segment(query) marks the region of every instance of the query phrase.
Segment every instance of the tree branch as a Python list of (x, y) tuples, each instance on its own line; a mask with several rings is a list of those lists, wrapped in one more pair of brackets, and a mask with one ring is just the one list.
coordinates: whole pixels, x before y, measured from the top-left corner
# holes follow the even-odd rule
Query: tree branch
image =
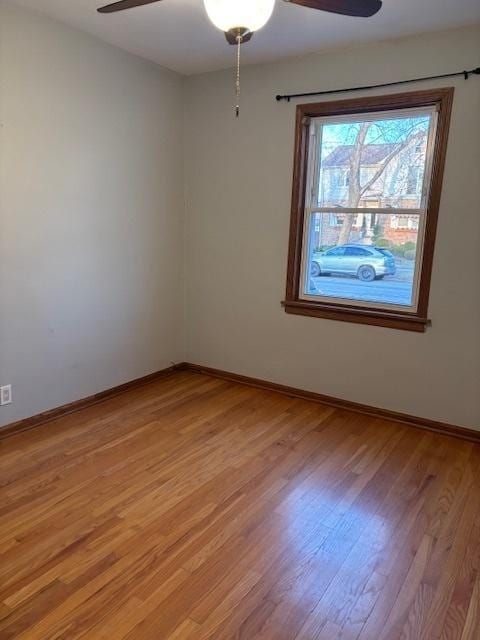
[(417, 132), (410, 137), (404, 142), (399, 144), (384, 160), (382, 164), (371, 179), (362, 187), (360, 191), (362, 196), (382, 175), (388, 166), (391, 161), (411, 144), (412, 142), (422, 138), (425, 132)]

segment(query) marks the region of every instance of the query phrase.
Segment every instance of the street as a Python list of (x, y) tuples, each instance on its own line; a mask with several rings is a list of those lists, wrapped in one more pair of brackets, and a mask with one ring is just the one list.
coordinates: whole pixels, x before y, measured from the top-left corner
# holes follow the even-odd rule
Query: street
[(309, 294), (339, 298), (404, 305), (411, 305), (412, 301), (413, 278), (414, 272), (414, 261), (396, 259), (396, 274), (392, 276), (385, 276), (383, 280), (375, 280), (371, 282), (363, 282), (356, 278), (344, 276), (323, 276), (311, 278), (317, 291), (309, 291)]

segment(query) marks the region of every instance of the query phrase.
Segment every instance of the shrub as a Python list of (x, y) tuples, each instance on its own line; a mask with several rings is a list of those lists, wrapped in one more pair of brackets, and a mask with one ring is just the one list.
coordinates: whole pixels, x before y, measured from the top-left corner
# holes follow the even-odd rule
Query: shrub
[(388, 239), (384, 238), (378, 238), (376, 241), (376, 245), (380, 247), (387, 248), (389, 248), (391, 245), (392, 244)]
[(416, 250), (416, 243), (412, 241), (408, 241), (400, 244), (395, 244), (385, 238), (379, 238), (376, 243), (377, 246), (389, 249), (395, 256), (399, 257), (403, 257), (410, 260), (415, 258)]
[(373, 239), (374, 243), (378, 245), (380, 242), (384, 241), (389, 242), (382, 238), (382, 235), (384, 231), (384, 225), (377, 222), (374, 226), (373, 229)]

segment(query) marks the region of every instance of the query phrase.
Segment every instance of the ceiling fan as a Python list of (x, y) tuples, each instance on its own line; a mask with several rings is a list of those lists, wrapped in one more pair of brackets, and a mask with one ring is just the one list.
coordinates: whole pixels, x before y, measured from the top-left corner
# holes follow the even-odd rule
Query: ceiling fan
[[(237, 45), (237, 66), (236, 89), (237, 96), (236, 115), (240, 115), (238, 102), (240, 90), (239, 74), (240, 64), (240, 46), (251, 39), (254, 33), (266, 24), (270, 18), (275, 4), (275, 0), (203, 0), (207, 14), (213, 24), (225, 33), (228, 44)], [(377, 13), (382, 7), (382, 0), (283, 0), (290, 3), (313, 9), (350, 16), (361, 17), (370, 17)], [(155, 3), (162, 0), (120, 0), (97, 9), (99, 13), (106, 14), (113, 13)]]

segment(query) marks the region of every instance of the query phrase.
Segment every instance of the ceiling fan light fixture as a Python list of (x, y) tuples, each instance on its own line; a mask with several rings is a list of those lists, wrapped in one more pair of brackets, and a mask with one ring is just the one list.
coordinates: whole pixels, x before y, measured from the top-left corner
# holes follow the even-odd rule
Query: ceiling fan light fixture
[(267, 23), (271, 16), (274, 8), (275, 0), (204, 0), (205, 9), (210, 20), (216, 27), (225, 32), (241, 27), (251, 32), (257, 31)]
[[(235, 87), (236, 100), (235, 113), (238, 118), (240, 110), (240, 69), (241, 45), (249, 41), (254, 33), (260, 29), (270, 20), (276, 0), (203, 0), (206, 12), (213, 25), (225, 33), (227, 42), (237, 47)], [(284, 0), (287, 2), (313, 9), (353, 16), (369, 17), (379, 11), (382, 5), (382, 0)], [(113, 13), (145, 5), (153, 4), (161, 0), (118, 0), (97, 10), (101, 13)]]

